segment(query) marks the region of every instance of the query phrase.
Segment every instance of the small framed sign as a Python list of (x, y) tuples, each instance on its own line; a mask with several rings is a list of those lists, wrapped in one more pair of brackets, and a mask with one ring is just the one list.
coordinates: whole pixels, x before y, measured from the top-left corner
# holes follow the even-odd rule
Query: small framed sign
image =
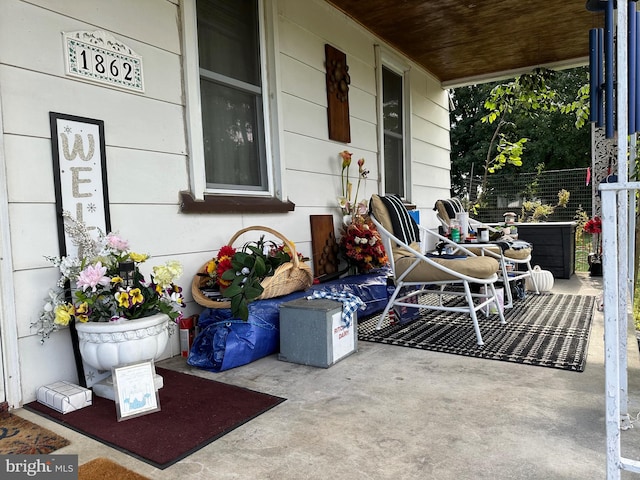
[(152, 359), (148, 361), (142, 362), (112, 368), (112, 376), (115, 393), (115, 397), (118, 421), (120, 421), (155, 412), (160, 411), (159, 395), (154, 383), (155, 369)]

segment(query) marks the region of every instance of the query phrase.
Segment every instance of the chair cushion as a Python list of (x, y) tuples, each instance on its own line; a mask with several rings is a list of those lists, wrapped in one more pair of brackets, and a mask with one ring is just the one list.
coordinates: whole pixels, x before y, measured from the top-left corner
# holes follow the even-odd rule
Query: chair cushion
[(374, 194), (371, 198), (370, 203), (370, 211), (383, 227), (395, 236), (408, 244), (413, 244), (420, 241), (419, 227), (415, 221), (409, 214), (401, 199), (395, 195), (383, 197)]
[(504, 251), (503, 253), (505, 257), (515, 260), (525, 260), (530, 259), (531, 254), (532, 250), (531, 248), (513, 249), (511, 248)]
[(448, 225), (452, 219), (456, 218), (456, 213), (461, 213), (465, 211), (460, 208), (459, 201), (451, 199), (441, 199), (436, 201), (434, 208), (440, 218)]
[[(527, 261), (525, 260), (530, 259), (532, 248), (521, 248), (517, 249), (509, 248), (503, 251), (504, 257), (514, 260)], [(495, 247), (487, 247), (479, 248), (465, 245), (471, 252), (477, 255), (482, 255), (482, 249), (490, 250), (494, 253), (500, 255), (500, 248), (497, 244)]]
[[(437, 263), (453, 270), (459, 273), (480, 279), (485, 279), (490, 277), (498, 271), (499, 267), (498, 261), (494, 258), (483, 256), (459, 259), (440, 259), (430, 258)], [(458, 278), (431, 265), (426, 262), (421, 262), (403, 279), (406, 281), (439, 281), (458, 280)], [(415, 258), (413, 255), (394, 255), (395, 265), (395, 276), (398, 277), (413, 264)], [(409, 253), (405, 249), (404, 252)]]
[(390, 232), (393, 232), (393, 228), (389, 214), (387, 209), (378, 195), (374, 194), (371, 198), (369, 207), (370, 211), (376, 219), (384, 228)]

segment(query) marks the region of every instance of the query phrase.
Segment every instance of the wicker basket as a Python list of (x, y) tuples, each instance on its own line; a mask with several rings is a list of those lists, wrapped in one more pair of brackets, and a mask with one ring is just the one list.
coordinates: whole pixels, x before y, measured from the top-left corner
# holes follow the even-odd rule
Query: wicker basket
[[(265, 299), (277, 297), (308, 288), (312, 285), (313, 277), (310, 266), (299, 260), (294, 244), (280, 233), (268, 227), (262, 226), (250, 226), (236, 232), (229, 241), (227, 245), (232, 245), (241, 235), (249, 231), (261, 231), (269, 233), (282, 240), (289, 250), (292, 260), (279, 266), (272, 276), (265, 277), (261, 282), (264, 292), (256, 299)], [(207, 279), (206, 273), (207, 261), (193, 278), (192, 285), (192, 294), (194, 299), (199, 305), (209, 308), (231, 308), (231, 301), (219, 301), (209, 298), (202, 293), (201, 288)]]

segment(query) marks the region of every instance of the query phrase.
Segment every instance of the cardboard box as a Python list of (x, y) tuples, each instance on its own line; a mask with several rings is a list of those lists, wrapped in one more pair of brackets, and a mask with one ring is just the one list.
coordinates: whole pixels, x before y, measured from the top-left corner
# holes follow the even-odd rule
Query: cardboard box
[(195, 331), (196, 315), (182, 318), (179, 322), (179, 331), (180, 345), (182, 357), (188, 357), (189, 353), (195, 337)]
[(40, 387), (37, 392), (37, 400), (59, 412), (64, 414), (92, 405), (92, 394), (91, 390), (81, 387), (66, 381), (61, 381), (49, 385)]

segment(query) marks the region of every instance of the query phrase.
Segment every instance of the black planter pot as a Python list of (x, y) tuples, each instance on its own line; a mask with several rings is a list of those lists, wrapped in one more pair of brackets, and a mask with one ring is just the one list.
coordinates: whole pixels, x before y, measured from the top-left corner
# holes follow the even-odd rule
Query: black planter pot
[(588, 255), (589, 270), (590, 276), (602, 276), (602, 265), (601, 256), (593, 253)]

